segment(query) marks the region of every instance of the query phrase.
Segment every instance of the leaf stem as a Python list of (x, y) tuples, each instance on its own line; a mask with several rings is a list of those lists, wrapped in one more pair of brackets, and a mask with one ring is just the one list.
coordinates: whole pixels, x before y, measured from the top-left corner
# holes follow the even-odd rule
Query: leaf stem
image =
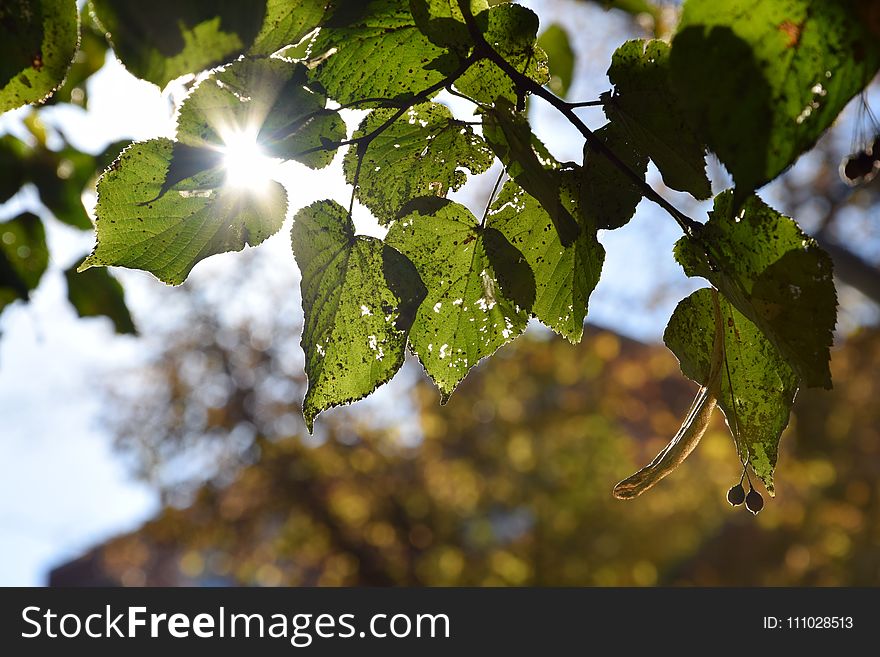
[(313, 147), (289, 156), (293, 159), (315, 152), (334, 150), (344, 146), (358, 144), (360, 154), (365, 153), (367, 147), (371, 142), (400, 118), (403, 114), (414, 106), (427, 100), (433, 94), (452, 84), (456, 80), (478, 59), (474, 54), (462, 61), (458, 68), (448, 76), (401, 103), (396, 112), (380, 125), (367, 134), (340, 141), (332, 141), (328, 140), (320, 146)]
[(585, 107), (590, 107), (603, 106), (604, 102), (600, 99), (600, 100), (585, 101), (575, 102), (566, 102), (566, 104), (569, 108), (573, 109)]
[(480, 221), (480, 227), (485, 227), (488, 214), (489, 211), (497, 193), (499, 187), (505, 174), (505, 170), (503, 165), (489, 196), (484, 212)]

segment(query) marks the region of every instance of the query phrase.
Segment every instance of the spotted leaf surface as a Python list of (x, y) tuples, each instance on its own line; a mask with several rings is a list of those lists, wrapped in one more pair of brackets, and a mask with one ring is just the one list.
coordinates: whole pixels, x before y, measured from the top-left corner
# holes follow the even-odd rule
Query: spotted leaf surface
[(286, 192), (278, 183), (268, 181), (264, 189), (248, 190), (226, 186), (224, 171), (218, 167), (192, 166), (200, 172), (190, 175), (181, 174), (180, 179), (163, 192), (174, 152), (191, 152), (191, 157), (176, 159), (197, 161), (212, 154), (164, 139), (156, 139), (130, 145), (103, 175), (98, 184), (97, 223), (97, 246), (80, 267), (80, 271), (96, 266), (119, 266), (149, 271), (162, 281), (171, 284), (181, 284), (198, 261), (218, 253), (241, 250), (247, 245), (255, 246), (280, 229), (286, 210)]
[[(358, 173), (358, 146), (352, 146), (346, 155), (343, 164), (347, 181), (354, 185), (356, 173), (358, 177), (357, 197), (384, 223), (391, 221), (402, 206), (415, 197), (433, 195), (444, 196), (450, 191), (457, 190), (466, 180), (465, 168), (475, 174), (484, 172), (491, 166), (494, 156), (484, 141), (474, 133), (470, 126), (453, 118), (448, 108), (437, 103), (427, 103), (414, 106), (372, 140), (363, 152), (362, 162)], [(371, 134), (392, 117), (396, 111), (388, 109), (376, 109), (366, 117), (355, 134), (356, 138)]]
[(779, 174), (815, 143), (850, 99), (868, 83), (880, 67), (880, 13), (876, 3), (859, 0), (782, 0), (771, 2), (759, 0), (688, 0), (684, 5), (681, 22), (671, 50), (670, 67), (671, 79), (694, 127), (735, 177), (738, 201)]
[(291, 235), (293, 251), (301, 272), (302, 303), (305, 317), (302, 339), (309, 384), (303, 407), (306, 423), (311, 431), (316, 416), (323, 410), (363, 398), (392, 378), (403, 363), (407, 333), (415, 310), (424, 294), (412, 264), (391, 247), (374, 238), (354, 235), (354, 227), (345, 208), (332, 201), (319, 201), (299, 211), (295, 217)]
[(772, 209), (755, 196), (749, 197), (735, 214), (733, 193), (728, 191), (719, 195), (699, 241), (685, 237), (676, 244), (675, 255), (689, 276), (701, 276), (712, 282), (739, 311), (759, 328), (808, 387), (832, 387), (829, 363), (837, 303), (830, 257), (790, 219)]
[[(741, 461), (748, 463), (763, 482), (770, 494), (774, 494), (773, 474), (777, 462), (778, 446), (782, 432), (788, 424), (791, 407), (798, 389), (798, 378), (786, 360), (758, 328), (723, 297), (719, 295), (720, 316), (724, 330), (724, 351), (726, 363), (721, 372), (719, 404), (726, 417), (728, 426), (733, 434)], [(671, 318), (664, 335), (664, 341), (679, 360), (683, 374), (702, 385), (707, 385), (715, 333), (715, 312), (711, 289), (701, 289), (679, 303)]]
[(517, 269), (518, 258), (508, 256), (502, 260), (511, 266), (511, 272), (498, 272), (489, 256), (489, 250), (509, 251), (511, 246), (498, 243), (499, 236), (480, 227), (475, 217), (463, 206), (444, 199), (428, 198), (416, 200), (401, 212), (401, 218), (392, 225), (385, 241), (413, 262), (428, 292), (418, 309), (410, 335), (410, 343), (428, 374), (440, 390), (443, 401), (447, 400), (458, 384), (473, 366), (519, 335), (525, 329), (528, 313), (509, 298), (506, 291), (513, 287), (527, 287), (528, 270), (521, 266)]
[(0, 6), (0, 26), (4, 35), (0, 42), (0, 113), (25, 105), (44, 101), (62, 84), (73, 59), (78, 45), (78, 17), (76, 3), (72, 0), (5, 0)]
[[(488, 218), (487, 225), (496, 230), (522, 255), (533, 275), (534, 291), (532, 301), (514, 295), (514, 299), (534, 316), (573, 343), (580, 343), (590, 295), (599, 281), (605, 254), (604, 247), (597, 241), (595, 224), (583, 224), (575, 242), (567, 246), (563, 246), (548, 214), (541, 204), (512, 181), (508, 181), (500, 192)], [(575, 173), (570, 173), (568, 182), (561, 187), (562, 200), (574, 208), (578, 194)]]

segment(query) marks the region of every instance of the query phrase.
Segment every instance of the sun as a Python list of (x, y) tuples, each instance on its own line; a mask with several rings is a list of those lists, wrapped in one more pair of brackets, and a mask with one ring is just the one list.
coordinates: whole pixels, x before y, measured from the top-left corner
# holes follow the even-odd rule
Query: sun
[(280, 161), (267, 156), (258, 143), (255, 132), (251, 131), (231, 131), (223, 136), (224, 145), (222, 149), (223, 157), (223, 165), (226, 171), (226, 184), (232, 187), (257, 192), (265, 190), (268, 186), (271, 180), (275, 179)]

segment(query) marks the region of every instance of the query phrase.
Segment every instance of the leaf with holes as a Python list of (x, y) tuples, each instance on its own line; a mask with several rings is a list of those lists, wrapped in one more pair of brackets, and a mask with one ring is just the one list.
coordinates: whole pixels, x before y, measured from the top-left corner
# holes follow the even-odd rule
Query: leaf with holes
[[(537, 45), (538, 17), (534, 12), (520, 5), (505, 3), (488, 9), (476, 15), (476, 22), (487, 43), (506, 61), (518, 71), (539, 84), (546, 84), (550, 79), (546, 53)], [(455, 87), (464, 94), (482, 103), (492, 105), (500, 96), (513, 103), (518, 103), (517, 88), (509, 77), (495, 63), (482, 58), (467, 70), (455, 83)]]
[(396, 0), (374, 0), (360, 3), (336, 2), (331, 8), (311, 49), (313, 56), (323, 59), (314, 72), (314, 77), (326, 90), (330, 97), (342, 104), (357, 102), (360, 108), (383, 103), (362, 103), (366, 99), (396, 99), (409, 98), (441, 81), (458, 64), (458, 57), (434, 45), (418, 28), (407, 3)]
[[(721, 295), (719, 295), (720, 312), (724, 331), (726, 365), (722, 369), (719, 403), (734, 437), (741, 462), (747, 462), (763, 482), (770, 494), (774, 494), (773, 475), (777, 460), (779, 439), (789, 420), (790, 411), (798, 388), (798, 378), (784, 358), (760, 330)], [(711, 289), (701, 289), (681, 301), (674, 312), (664, 334), (665, 343), (678, 359), (684, 374), (701, 385), (707, 385), (715, 333), (715, 312)]]
[(698, 199), (708, 198), (711, 194), (710, 184), (705, 172), (705, 148), (693, 130), (680, 105), (680, 101), (672, 90), (669, 75), (669, 45), (662, 41), (631, 40), (625, 43), (614, 53), (608, 75), (615, 87), (614, 94), (603, 96), (607, 117), (629, 134), (631, 143), (639, 150), (653, 160), (660, 172), (666, 185), (675, 189), (688, 192)]
[[(467, 51), (473, 44), (457, 0), (410, 0), (410, 9), (417, 25), (423, 34), (429, 38), (432, 43), (441, 47), (455, 49), (461, 51)], [(488, 0), (471, 0), (470, 7), (472, 13), (477, 14), (489, 8)]]
[[(714, 208), (698, 239), (685, 237), (676, 244), (675, 257), (689, 276), (701, 276), (712, 282), (736, 308), (759, 328), (808, 387), (832, 388), (829, 364), (837, 302), (830, 257), (789, 218), (778, 213), (755, 196), (749, 197), (735, 215), (733, 193), (727, 190), (716, 197)], [(710, 253), (706, 254), (705, 245), (709, 245)]]
[(299, 211), (295, 217), (291, 235), (294, 254), (302, 275), (301, 283), (303, 308), (305, 317), (302, 339), (309, 385), (302, 410), (308, 427), (312, 431), (314, 419), (323, 410), (363, 398), (391, 379), (403, 363), (407, 333), (416, 309), (424, 296), (424, 291), (411, 263), (391, 247), (372, 237), (354, 235), (354, 227), (345, 208), (333, 201), (319, 201)]
[(853, 0), (826, 2), (815, 0), (786, 0), (782, 2), (764, 2), (760, 0), (720, 0), (714, 2), (686, 1), (680, 26), (673, 43), (670, 61), (673, 84), (697, 131), (735, 178), (738, 202), (783, 171), (814, 144), (847, 103), (871, 80), (880, 66), (880, 25), (876, 17), (876, 3)]
[[(385, 241), (412, 261), (427, 290), (427, 295), (418, 310), (410, 334), (410, 343), (428, 374), (438, 387), (444, 403), (472, 367), (520, 334), (525, 328), (528, 314), (508, 297), (512, 288), (531, 289), (534, 297), (534, 281), (528, 281), (532, 274), (518, 255), (509, 253), (512, 248), (496, 230), (492, 234), (480, 227), (475, 217), (463, 206), (444, 199), (430, 197), (415, 200), (401, 211), (399, 220), (392, 225)], [(489, 255), (490, 250), (501, 251), (503, 256), (495, 259), (510, 267), (504, 271), (497, 271)]]
[(486, 140), (504, 165), (508, 173), (519, 185), (540, 202), (551, 219), (563, 245), (570, 245), (576, 240), (579, 230), (578, 223), (562, 202), (559, 189), (560, 177), (553, 172), (561, 166), (534, 135), (525, 116), (514, 111), (513, 105), (507, 99), (499, 98), (495, 108), (483, 110), (483, 129)]
[[(512, 181), (508, 181), (498, 196), (487, 219), (487, 225), (496, 230), (522, 255), (531, 270), (534, 280), (532, 299), (511, 295), (518, 304), (555, 331), (573, 343), (580, 343), (590, 295), (598, 283), (605, 254), (604, 247), (597, 241), (595, 224), (583, 223), (577, 239), (572, 245), (563, 246), (549, 216), (540, 203)], [(576, 200), (579, 196), (575, 172), (568, 172), (561, 188), (563, 199), (577, 215)], [(493, 262), (493, 254), (490, 250), (489, 257)]]
[[(427, 103), (412, 107), (387, 128), (370, 140), (363, 155), (358, 178), (357, 196), (383, 224), (390, 222), (404, 204), (415, 197), (433, 195), (444, 196), (450, 191), (458, 189), (466, 180), (465, 167), (473, 174), (483, 173), (491, 166), (494, 157), (487, 145), (468, 125), (455, 119), (449, 109), (437, 103)], [(396, 111), (389, 109), (376, 109), (364, 119), (354, 137), (360, 138), (377, 130), (393, 117)], [(349, 150), (342, 163), (348, 184), (354, 184), (358, 168), (358, 146), (354, 145)]]
[(181, 284), (198, 261), (215, 254), (241, 250), (247, 245), (255, 246), (280, 229), (286, 211), (286, 194), (282, 185), (269, 181), (263, 189), (247, 190), (224, 185), (224, 172), (217, 166), (180, 179), (161, 195), (172, 160), (172, 151), (181, 146), (167, 139), (155, 139), (130, 145), (102, 176), (98, 184), (97, 223), (97, 246), (80, 267), (79, 272), (95, 266), (119, 266), (146, 270), (168, 284)]
[(25, 105), (44, 101), (62, 84), (76, 52), (78, 44), (78, 17), (76, 3), (71, 0), (4, 0), (0, 9), (0, 25), (3, 29), (4, 38), (0, 39), (0, 113)]

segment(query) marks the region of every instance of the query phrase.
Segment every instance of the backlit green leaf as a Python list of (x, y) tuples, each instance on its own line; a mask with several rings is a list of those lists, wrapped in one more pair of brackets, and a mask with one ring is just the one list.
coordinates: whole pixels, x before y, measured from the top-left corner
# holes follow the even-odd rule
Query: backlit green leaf
[(80, 271), (96, 266), (121, 266), (149, 271), (168, 284), (181, 284), (197, 261), (218, 253), (242, 250), (245, 245), (255, 246), (279, 230), (285, 216), (286, 194), (282, 185), (268, 181), (263, 189), (245, 189), (224, 185), (225, 173), (219, 168), (209, 168), (181, 179), (161, 194), (172, 160), (172, 151), (181, 147), (168, 139), (155, 139), (132, 144), (103, 175), (98, 185), (97, 222), (97, 245), (92, 253), (80, 267)]
[[(409, 4), (417, 26), (436, 46), (466, 51), (471, 47), (473, 42), (466, 25), (457, 0), (410, 0)], [(477, 14), (489, 8), (489, 3), (485, 0), (471, 0), (470, 6), (472, 14)]]
[[(330, 97), (342, 104), (369, 99), (395, 99), (411, 97), (441, 81), (458, 59), (432, 43), (417, 27), (407, 2), (396, 0), (376, 0), (354, 3), (337, 0), (332, 6), (317, 38), (312, 47), (312, 56), (326, 58), (314, 72), (315, 79), (323, 85)], [(365, 108), (371, 104), (359, 104)]]
[(68, 298), (80, 317), (105, 316), (111, 320), (117, 334), (136, 334), (136, 330), (129, 311), (125, 303), (123, 287), (107, 270), (96, 268), (77, 273), (75, 265), (65, 271), (68, 293)]
[[(467, 181), (464, 167), (474, 174), (482, 173), (491, 166), (494, 157), (487, 145), (467, 124), (454, 119), (448, 108), (436, 103), (426, 103), (412, 107), (391, 125), (370, 141), (364, 153), (358, 178), (357, 196), (383, 224), (392, 220), (403, 205), (415, 197), (432, 195), (445, 196), (449, 191), (456, 190)], [(394, 115), (395, 109), (376, 109), (364, 119), (354, 137), (359, 138), (375, 131)], [(358, 166), (359, 147), (355, 145), (349, 149), (343, 162), (346, 180), (353, 185)]]
[[(533, 273), (534, 285), (532, 302), (511, 293), (512, 298), (552, 329), (573, 343), (580, 343), (590, 295), (598, 283), (605, 254), (604, 249), (597, 239), (595, 223), (582, 224), (575, 243), (563, 246), (548, 214), (540, 204), (512, 181), (508, 181), (502, 189), (487, 220), (487, 225), (500, 232), (513, 247), (520, 252)], [(569, 171), (567, 184), (560, 187), (564, 202), (574, 209), (578, 191), (575, 183), (576, 173)]]
[[(584, 148), (584, 163), (581, 172), (581, 211), (587, 219), (601, 229), (614, 229), (622, 227), (630, 221), (642, 196), (641, 190), (624, 174), (601, 153), (594, 152), (586, 142)], [(616, 122), (612, 122), (595, 131), (595, 136), (599, 139), (634, 172), (644, 180), (647, 169), (648, 157), (634, 147), (631, 135)]]
[[(476, 21), (485, 39), (492, 48), (517, 70), (543, 86), (550, 78), (546, 54), (536, 43), (539, 20), (533, 11), (517, 4), (505, 3), (488, 9), (476, 15)], [(456, 88), (464, 94), (482, 103), (493, 104), (500, 96), (513, 103), (517, 102), (517, 90), (510, 78), (495, 63), (483, 58), (470, 67), (455, 84)]]
[[(496, 270), (487, 252), (490, 248), (506, 250), (497, 240), (499, 234), (488, 237), (475, 218), (464, 206), (439, 198), (418, 199), (401, 211), (401, 218), (391, 226), (385, 241), (412, 261), (427, 290), (427, 295), (419, 308), (410, 332), (410, 343), (428, 374), (438, 387), (444, 403), (472, 367), (520, 334), (525, 328), (528, 315), (508, 297), (505, 286), (527, 287), (519, 277), (523, 268), (504, 277)], [(516, 265), (516, 258), (503, 258), (506, 263)]]
[(341, 141), (346, 135), (345, 125), (337, 111), (325, 109), (326, 97), (307, 88), (306, 68), (301, 64), (294, 64), (278, 59), (244, 59), (215, 71), (197, 86), (183, 104), (179, 113), (177, 138), (182, 142), (192, 146), (222, 149), (241, 141), (254, 143), (268, 156), (299, 161), (313, 168), (322, 168), (331, 162), (335, 151), (321, 148), (325, 143)]
[(25, 105), (44, 101), (62, 84), (75, 54), (78, 42), (78, 16), (75, 0), (4, 0), (0, 7), (0, 24), (4, 35), (0, 42), (0, 113)]
[(247, 54), (268, 56), (289, 45), (296, 44), (309, 32), (319, 26), (329, 0), (266, 0), (266, 11), (262, 26)]
[(679, 29), (672, 45), (671, 75), (678, 94), (702, 137), (731, 172), (737, 185), (737, 199), (744, 198), (752, 191), (779, 174), (815, 143), (850, 99), (870, 81), (880, 66), (880, 30), (868, 15), (876, 4), (859, 0), (785, 0), (770, 2), (759, 0), (687, 0)]
[(106, 33), (117, 56), (132, 74), (163, 87), (171, 80), (231, 60), (248, 49), (261, 29), (266, 12), (266, 0), (149, 0), (90, 0), (95, 18)]
[(616, 123), (629, 134), (633, 145), (654, 161), (666, 185), (675, 189), (688, 192), (698, 199), (708, 198), (712, 192), (705, 171), (705, 148), (692, 129), (681, 108), (680, 101), (672, 91), (669, 76), (669, 45), (662, 41), (631, 40), (625, 43), (614, 53), (608, 75), (615, 88), (614, 93), (606, 98), (605, 109), (609, 119)]
[(0, 312), (9, 304), (17, 299), (28, 301), (30, 291), (36, 288), (48, 265), (49, 257), (44, 228), (41, 220), (35, 214), (25, 213), (12, 219), (0, 223)]
[[(675, 246), (675, 256), (689, 276), (701, 276), (712, 282), (736, 308), (759, 328), (808, 387), (831, 387), (829, 363), (833, 329), (836, 323), (836, 293), (833, 280), (831, 259), (813, 240), (804, 234), (793, 220), (778, 213), (754, 196), (747, 198), (741, 210), (734, 214), (733, 192), (727, 191), (716, 197), (714, 209), (700, 234), (701, 242), (685, 236)], [(710, 244), (711, 254), (706, 254), (703, 244)]]
[[(770, 494), (774, 494), (773, 473), (776, 465), (780, 435), (788, 424), (790, 410), (798, 388), (798, 378), (781, 354), (764, 335), (760, 329), (737, 310), (723, 296), (719, 295), (720, 313), (724, 330), (726, 365), (722, 367), (719, 402), (735, 439), (740, 459), (748, 463), (763, 482)], [(701, 289), (679, 303), (664, 334), (664, 341), (679, 360), (683, 374), (704, 386), (708, 380), (715, 333), (715, 312), (711, 289)]]
[(424, 292), (411, 263), (389, 246), (376, 238), (354, 235), (354, 227), (345, 208), (332, 201), (319, 201), (299, 211), (295, 217), (291, 235), (293, 250), (302, 275), (301, 286), (305, 321), (302, 338), (309, 384), (303, 407), (304, 416), (310, 432), (316, 416), (323, 410), (363, 398), (392, 378), (403, 363), (407, 331)]
[(563, 245), (570, 245), (576, 240), (579, 230), (578, 223), (562, 202), (559, 187), (561, 178), (554, 172), (560, 165), (533, 134), (526, 118), (522, 113), (515, 112), (512, 104), (504, 98), (499, 98), (494, 109), (484, 111), (483, 118), (484, 137), (504, 165), (508, 174), (520, 186), (541, 203), (553, 222)]
[(552, 24), (538, 38), (537, 45), (547, 54), (550, 77), (548, 85), (553, 92), (562, 97), (566, 96), (574, 78), (575, 53), (570, 43), (567, 31), (558, 24)]

